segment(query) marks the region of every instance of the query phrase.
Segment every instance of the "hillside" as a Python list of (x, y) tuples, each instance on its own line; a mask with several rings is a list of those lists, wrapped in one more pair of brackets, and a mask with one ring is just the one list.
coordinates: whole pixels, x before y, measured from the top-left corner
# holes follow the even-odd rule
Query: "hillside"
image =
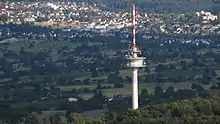
[[(153, 36), (146, 40), (139, 37), (138, 43), (147, 59), (148, 67), (139, 71), (140, 101), (140, 106), (156, 105), (155, 106), (142, 108), (136, 111), (131, 111), (125, 112), (131, 105), (131, 75), (131, 70), (123, 66), (126, 62), (123, 58), (130, 43), (120, 42), (123, 38), (117, 35), (111, 37), (98, 35), (90, 33), (90, 39), (86, 32), (72, 32), (78, 34), (76, 38), (72, 39), (68, 39), (61, 37), (44, 37), (12, 38), (4, 40), (0, 47), (1, 54), (0, 62), (1, 90), (0, 120), (6, 124), (22, 124), (40, 124), (32, 121), (40, 121), (43, 119), (50, 119), (50, 123), (45, 122), (44, 124), (65, 124), (77, 121), (80, 115), (73, 115), (80, 112), (82, 116), (103, 114), (101, 110), (108, 108), (109, 112), (120, 112), (119, 115), (112, 113), (107, 114), (101, 119), (88, 119), (88, 124), (104, 124), (106, 122), (114, 124), (133, 123), (143, 123), (147, 122), (152, 123), (163, 123), (181, 121), (189, 120), (189, 123), (200, 122), (200, 121), (214, 124), (219, 121), (219, 114), (218, 110), (220, 97), (201, 98), (207, 91), (216, 92), (220, 92), (220, 60), (219, 37), (202, 37), (195, 39), (191, 38), (169, 37), (161, 36), (157, 37)], [(45, 32), (50, 29), (35, 28), (35, 32)], [(61, 30), (58, 36), (64, 36)], [(196, 97), (198, 99), (187, 100)], [(38, 115), (32, 115), (32, 113), (38, 113)], [(59, 123), (53, 123), (54, 120)]]
[[(192, 12), (204, 10), (205, 11), (215, 11), (220, 12), (220, 7), (219, 9), (220, 1), (218, 0), (133, 0), (137, 5), (139, 9), (139, 10), (147, 12), (166, 13), (174, 12), (175, 13)], [(103, 8), (106, 8), (110, 10), (114, 10), (119, 9), (119, 10), (124, 9), (128, 9), (126, 8), (130, 7), (128, 0), (75, 0), (78, 1), (82, 1), (90, 3), (95, 3), (93, 2), (106, 6)]]
[[(202, 10), (207, 11), (211, 11), (220, 12), (220, 7), (219, 9), (220, 3), (220, 1), (218, 0), (133, 0), (137, 5), (139, 9), (139, 10), (147, 12), (166, 13), (174, 12), (177, 13), (189, 12), (202, 11)], [(125, 10), (129, 8), (130, 6), (128, 0), (71, 0), (73, 1), (80, 2), (84, 2), (92, 4), (96, 3), (102, 7), (104, 9), (113, 10), (111, 11), (120, 10)], [(1, 2), (12, 1), (23, 1), (21, 0), (0, 0)], [(28, 0), (31, 1), (37, 1), (35, 0)]]

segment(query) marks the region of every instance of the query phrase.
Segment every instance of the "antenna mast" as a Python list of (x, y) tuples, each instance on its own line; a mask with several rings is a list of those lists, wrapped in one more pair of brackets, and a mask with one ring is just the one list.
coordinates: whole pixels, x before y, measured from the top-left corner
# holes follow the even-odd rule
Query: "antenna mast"
[(132, 21), (133, 35), (133, 47), (136, 47), (136, 14), (135, 16), (136, 9), (135, 11), (136, 8), (134, 3), (132, 4), (133, 8), (133, 14), (132, 12), (133, 16)]

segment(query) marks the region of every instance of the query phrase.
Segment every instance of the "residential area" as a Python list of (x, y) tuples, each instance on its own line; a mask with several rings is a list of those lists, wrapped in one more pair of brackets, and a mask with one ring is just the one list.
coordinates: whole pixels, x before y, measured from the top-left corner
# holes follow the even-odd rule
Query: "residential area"
[[(119, 12), (108, 11), (104, 9), (101, 5), (95, 4), (90, 4), (83, 2), (46, 2), (42, 1), (40, 2), (10, 2), (0, 3), (0, 17), (1, 25), (8, 24), (31, 24), (39, 26), (50, 27), (61, 27), (66, 28), (69, 30), (71, 29), (96, 31), (102, 30), (100, 31), (116, 30), (120, 29), (125, 30), (130, 30), (131, 22), (131, 14), (129, 11)], [(220, 23), (219, 14), (208, 12), (203, 11), (197, 12), (191, 12), (179, 14), (174, 13), (164, 14), (160, 14), (145, 12), (140, 12), (137, 6), (137, 19), (138, 31), (146, 33), (160, 34), (183, 35), (215, 35), (220, 33)]]

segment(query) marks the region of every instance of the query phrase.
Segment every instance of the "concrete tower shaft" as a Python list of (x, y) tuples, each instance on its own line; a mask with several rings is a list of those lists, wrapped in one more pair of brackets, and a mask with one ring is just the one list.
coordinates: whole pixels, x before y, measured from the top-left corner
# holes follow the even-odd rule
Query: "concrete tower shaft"
[(132, 92), (132, 109), (138, 109), (138, 100), (139, 102), (138, 97), (138, 69), (136, 68), (134, 68), (133, 71), (132, 86), (133, 86), (132, 89), (133, 87)]

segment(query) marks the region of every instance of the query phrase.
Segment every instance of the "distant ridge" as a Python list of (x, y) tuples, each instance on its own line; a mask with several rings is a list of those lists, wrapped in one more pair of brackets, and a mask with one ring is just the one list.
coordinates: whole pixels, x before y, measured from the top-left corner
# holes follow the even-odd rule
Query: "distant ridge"
[[(136, 4), (139, 11), (149, 12), (156, 13), (168, 13), (172, 12), (176, 13), (193, 12), (205, 10), (204, 11), (218, 12), (219, 14), (220, 10), (220, 0), (134, 0), (134, 1)], [(130, 6), (127, 1), (128, 0), (47, 0), (51, 2), (56, 1), (66, 1), (81, 2), (85, 2), (90, 4), (94, 4), (94, 3), (98, 4), (102, 8), (110, 11), (125, 10), (129, 9), (129, 5)], [(35, 1), (44, 1), (42, 0), (0, 0), (1, 2), (12, 1), (30, 1), (28, 2)]]

